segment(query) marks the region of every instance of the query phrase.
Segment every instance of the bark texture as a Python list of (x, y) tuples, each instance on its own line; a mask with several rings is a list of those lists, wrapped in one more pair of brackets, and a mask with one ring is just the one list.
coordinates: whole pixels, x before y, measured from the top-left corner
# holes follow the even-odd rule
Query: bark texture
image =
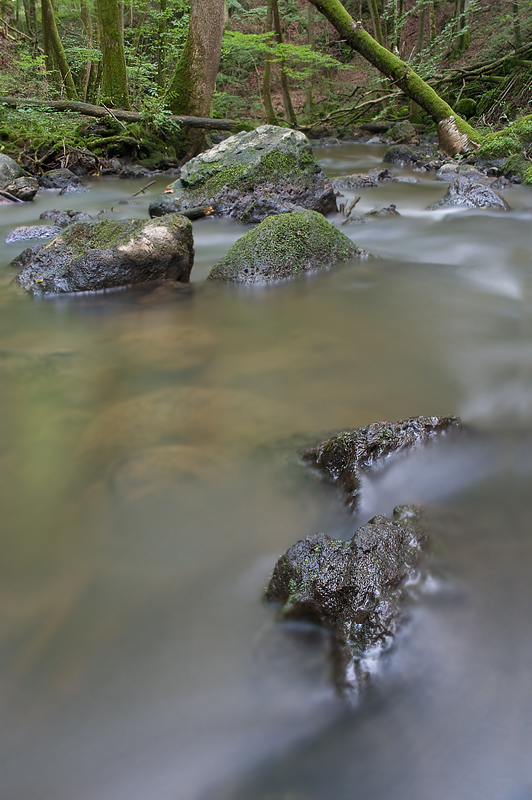
[(43, 40), (48, 69), (52, 69), (52, 64), (56, 65), (59, 72), (68, 97), (72, 99), (77, 97), (76, 90), (71, 72), (66, 57), (62, 42), (58, 32), (52, 0), (41, 0), (42, 21), (43, 31)]
[(102, 81), (101, 92), (104, 99), (119, 108), (129, 109), (129, 102), (123, 36), (123, 21), (121, 7), (118, 0), (96, 0), (96, 7), (100, 32), (100, 45), (102, 53)]

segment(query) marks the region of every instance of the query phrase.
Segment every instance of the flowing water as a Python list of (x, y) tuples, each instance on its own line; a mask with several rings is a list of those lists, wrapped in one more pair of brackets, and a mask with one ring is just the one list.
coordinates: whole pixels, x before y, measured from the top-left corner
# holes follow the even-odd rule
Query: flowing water
[[(163, 286), (33, 301), (14, 293), (9, 263), (25, 245), (4, 245), (0, 250), (0, 495), (2, 507), (0, 577), (0, 797), (9, 800), (349, 800), (357, 797), (402, 800), (523, 800), (532, 798), (532, 594), (531, 480), (532, 362), (532, 191), (516, 186), (504, 193), (512, 212), (425, 211), (448, 188), (430, 175), (394, 168), (395, 173), (419, 180), (362, 190), (357, 212), (393, 202), (403, 216), (344, 227), (350, 237), (379, 258), (354, 261), (326, 272), (263, 288), (206, 284), (207, 271), (247, 229), (212, 217), (194, 223), (196, 259), (190, 288)], [(260, 598), (277, 556), (298, 539), (319, 530), (345, 538), (365, 519), (412, 500), (428, 508), (433, 547), (431, 579), (393, 653), (378, 667), (373, 694), (357, 708), (347, 708), (330, 689), (325, 639), (304, 625), (281, 630)], [(327, 433), (382, 420), (459, 413), (471, 432), (403, 460), (367, 485), (358, 519), (349, 516), (337, 496), (301, 467), (294, 455)], [(59, 197), (52, 191), (40, 193), (33, 204), (0, 206), (0, 242), (15, 225), (36, 224), (43, 209), (72, 207), (95, 214), (106, 207), (114, 217), (147, 216), (147, 205), (167, 182), (162, 177), (133, 205), (120, 205), (146, 182), (92, 179), (89, 193)], [(382, 162), (382, 146), (344, 145), (315, 151), (330, 177), (367, 170)]]

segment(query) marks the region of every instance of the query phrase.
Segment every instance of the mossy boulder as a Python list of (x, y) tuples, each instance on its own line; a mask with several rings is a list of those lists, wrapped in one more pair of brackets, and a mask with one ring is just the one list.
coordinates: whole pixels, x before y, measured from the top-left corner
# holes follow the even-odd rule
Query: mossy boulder
[[(188, 162), (181, 170), (180, 178), (170, 185), (150, 206), (151, 217), (203, 205), (213, 205), (216, 214), (231, 216), (238, 220), (249, 219), (249, 208), (256, 208), (257, 200), (265, 195), (275, 195), (279, 202), (286, 202), (327, 214), (337, 210), (333, 188), (314, 157), (310, 143), (304, 134), (276, 126), (264, 125), (251, 132), (242, 132), (230, 137)], [(262, 212), (255, 213), (254, 220), (259, 221), (270, 213), (266, 204)]]
[(416, 523), (420, 510), (409, 505), (395, 508), (392, 521), (383, 516), (376, 516), (355, 533), (350, 541), (335, 540), (322, 532), (298, 541), (277, 561), (266, 592), (266, 600), (280, 603), (279, 620), (299, 620), (322, 626), (329, 631), (332, 641), (331, 651), (335, 682), (339, 690), (359, 693), (368, 687), (371, 672), (365, 662), (368, 656), (375, 663), (376, 656), (387, 651), (406, 616), (404, 602), (409, 586), (414, 587), (422, 581), (424, 557), (428, 548), (428, 538)]
[(0, 189), (5, 189), (5, 187), (17, 179), (25, 176), (26, 174), (22, 168), (10, 157), (0, 152)]
[(159, 220), (148, 221), (136, 219), (75, 222), (38, 250), (31, 248), (23, 252), (10, 266), (22, 269), (14, 282), (26, 292), (36, 296), (50, 294), (101, 290), (161, 279), (188, 282), (194, 255), (191, 221), (176, 213)]
[(507, 159), (500, 167), (502, 175), (513, 183), (517, 183), (532, 184), (532, 161), (521, 154), (514, 154)]
[(477, 109), (477, 104), (475, 100), (471, 98), (462, 98), (457, 104), (455, 110), (458, 115), (466, 119), (470, 119), (471, 117), (475, 116)]
[(417, 164), (420, 160), (420, 155), (410, 146), (403, 144), (397, 144), (388, 148), (384, 155), (383, 160), (385, 163), (400, 164)]
[(362, 477), (369, 472), (382, 468), (386, 459), (392, 454), (409, 450), (446, 435), (461, 425), (460, 418), (453, 416), (441, 416), (425, 417), (421, 416), (392, 423), (379, 421), (363, 427), (339, 433), (302, 454), (303, 460), (317, 469), (320, 474), (343, 491), (346, 496), (346, 504), (354, 509), (360, 500)]
[(319, 213), (312, 211), (298, 211), (269, 217), (237, 241), (222, 260), (215, 265), (208, 276), (210, 280), (246, 283), (262, 283), (286, 279), (302, 273), (327, 268), (337, 263), (364, 254), (350, 239)]
[(418, 142), (418, 137), (417, 130), (411, 122), (407, 121), (402, 121), (395, 124), (388, 132), (391, 140), (399, 144), (405, 144), (411, 142)]

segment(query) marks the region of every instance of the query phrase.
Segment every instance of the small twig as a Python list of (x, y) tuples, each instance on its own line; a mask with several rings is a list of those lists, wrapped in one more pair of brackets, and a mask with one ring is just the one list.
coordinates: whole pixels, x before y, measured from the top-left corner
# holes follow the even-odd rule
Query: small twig
[(0, 190), (0, 196), (6, 197), (5, 198), (15, 202), (20, 203), (25, 202), (19, 198), (18, 198), (4, 190)]
[(127, 132), (127, 126), (122, 121), (118, 119), (112, 111), (103, 103), (101, 103), (102, 107), (117, 121)]
[(142, 193), (145, 193), (143, 192), (157, 181), (154, 180), (150, 182), (131, 196), (132, 198), (137, 196)]

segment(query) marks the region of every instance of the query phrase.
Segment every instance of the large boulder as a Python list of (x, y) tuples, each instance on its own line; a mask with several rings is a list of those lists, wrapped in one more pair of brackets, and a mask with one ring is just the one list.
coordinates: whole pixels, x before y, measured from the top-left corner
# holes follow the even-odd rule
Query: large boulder
[(370, 674), (367, 663), (374, 665), (376, 656), (388, 650), (405, 616), (404, 598), (409, 586), (418, 585), (422, 576), (423, 557), (427, 548), (427, 537), (415, 523), (418, 509), (406, 506), (394, 509), (393, 521), (379, 515), (359, 529), (348, 542), (333, 539), (321, 532), (297, 542), (278, 560), (266, 591), (266, 600), (280, 603), (280, 620), (299, 620), (322, 626), (331, 634), (334, 677), (338, 689), (359, 692), (368, 685)]
[(208, 276), (210, 280), (250, 283), (263, 283), (289, 278), (301, 273), (322, 269), (363, 254), (350, 239), (316, 211), (299, 211), (269, 217), (238, 240), (230, 249), (224, 258), (215, 265)]
[(15, 180), (25, 176), (26, 174), (22, 168), (12, 159), (7, 155), (0, 153), (0, 189), (3, 189)]
[(181, 170), (180, 178), (173, 183), (150, 206), (151, 217), (204, 205), (212, 205), (218, 215), (228, 215), (240, 220), (250, 221), (250, 208), (254, 209), (253, 221), (259, 221), (272, 213), (271, 203), (260, 210), (256, 202), (265, 195), (274, 196), (279, 203), (289, 203), (326, 214), (337, 210), (333, 188), (314, 157), (310, 143), (304, 134), (276, 126), (264, 125), (251, 132), (242, 132), (232, 136), (188, 162)]
[(23, 176), (15, 179), (2, 188), (12, 196), (24, 202), (32, 201), (39, 188), (39, 184), (34, 178)]
[(23, 269), (14, 281), (28, 293), (35, 295), (101, 290), (160, 279), (188, 282), (194, 255), (191, 221), (175, 213), (160, 220), (147, 221), (138, 219), (116, 220), (104, 220), (96, 222), (75, 222), (38, 250), (31, 248), (23, 252), (10, 266)]
[(498, 195), (492, 188), (470, 180), (464, 177), (457, 177), (452, 181), (444, 198), (429, 206), (429, 210), (434, 210), (442, 208), (458, 206), (469, 208), (494, 208), (507, 211), (509, 207), (505, 200)]
[(419, 416), (394, 423), (386, 422), (376, 422), (360, 428), (338, 434), (302, 454), (303, 460), (313, 466), (326, 478), (341, 489), (346, 495), (346, 503), (353, 508), (358, 504), (360, 498), (362, 477), (370, 471), (382, 467), (385, 459), (392, 454), (414, 448), (426, 442), (443, 436), (460, 426), (460, 418), (453, 416), (441, 416), (427, 417)]

